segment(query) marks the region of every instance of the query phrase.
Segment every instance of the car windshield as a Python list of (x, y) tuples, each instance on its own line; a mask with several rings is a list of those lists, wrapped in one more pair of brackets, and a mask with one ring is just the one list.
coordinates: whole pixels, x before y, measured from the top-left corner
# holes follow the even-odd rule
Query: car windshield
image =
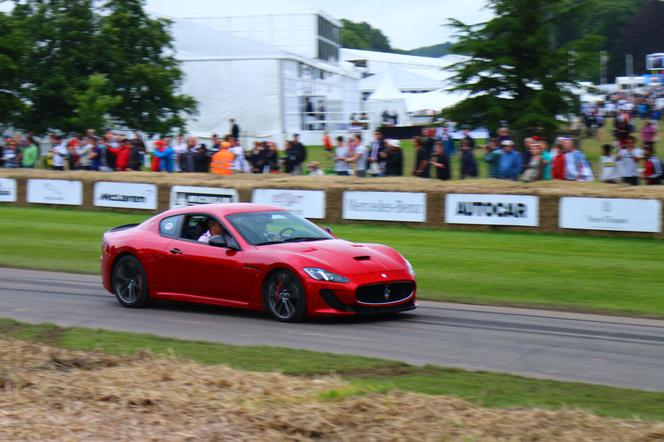
[(263, 245), (296, 242), (318, 241), (332, 239), (332, 236), (314, 224), (299, 216), (287, 211), (269, 211), (264, 212), (253, 212), (232, 214), (225, 217), (250, 245)]

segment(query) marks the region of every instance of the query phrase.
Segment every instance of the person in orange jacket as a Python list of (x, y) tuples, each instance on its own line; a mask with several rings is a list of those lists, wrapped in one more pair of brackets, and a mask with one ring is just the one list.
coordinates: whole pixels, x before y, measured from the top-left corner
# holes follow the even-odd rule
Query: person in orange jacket
[(222, 175), (232, 175), (232, 164), (235, 157), (233, 153), (229, 151), (230, 146), (230, 142), (223, 142), (219, 151), (212, 156), (212, 160), (210, 166), (210, 171), (215, 174)]

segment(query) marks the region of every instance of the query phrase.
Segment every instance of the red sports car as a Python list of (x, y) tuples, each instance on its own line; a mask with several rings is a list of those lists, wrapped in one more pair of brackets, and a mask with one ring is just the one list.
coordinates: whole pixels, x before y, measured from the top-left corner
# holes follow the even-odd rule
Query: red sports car
[(335, 238), (327, 231), (291, 212), (270, 206), (251, 204), (212, 204), (194, 206), (166, 211), (142, 223), (115, 227), (103, 235), (101, 270), (104, 286), (123, 306), (136, 308), (145, 306), (156, 300), (173, 300), (268, 311), (276, 320), (296, 322), (306, 317), (329, 316), (345, 316), (373, 313), (390, 313), (414, 309), (416, 294), (415, 274), (409, 262), (392, 248), (377, 244), (358, 244)]

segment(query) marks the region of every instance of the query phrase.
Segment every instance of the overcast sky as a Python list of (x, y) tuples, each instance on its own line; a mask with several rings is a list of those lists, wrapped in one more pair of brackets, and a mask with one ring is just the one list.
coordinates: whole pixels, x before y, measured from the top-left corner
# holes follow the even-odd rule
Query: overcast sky
[(267, 13), (300, 11), (310, 9), (321, 10), (338, 19), (345, 18), (355, 21), (365, 21), (378, 28), (389, 38), (392, 46), (406, 50), (441, 43), (449, 40), (452, 31), (443, 25), (451, 16), (467, 23), (473, 23), (487, 20), (492, 14), (484, 8), (486, 0), (304, 0), (147, 0), (148, 8), (176, 17), (191, 16), (250, 15)]

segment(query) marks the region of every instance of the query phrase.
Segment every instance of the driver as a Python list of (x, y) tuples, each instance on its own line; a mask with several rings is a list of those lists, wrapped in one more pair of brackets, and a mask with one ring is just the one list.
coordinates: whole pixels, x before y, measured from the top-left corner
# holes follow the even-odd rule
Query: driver
[(267, 227), (271, 220), (270, 216), (259, 214), (254, 215), (246, 217), (246, 222), (248, 225), (250, 230), (258, 242), (265, 241), (275, 240), (276, 234), (267, 231)]
[(230, 237), (220, 223), (216, 220), (210, 217), (207, 222), (208, 230), (199, 237), (198, 240), (200, 242), (209, 243), (210, 238), (214, 236), (222, 235), (228, 242)]

